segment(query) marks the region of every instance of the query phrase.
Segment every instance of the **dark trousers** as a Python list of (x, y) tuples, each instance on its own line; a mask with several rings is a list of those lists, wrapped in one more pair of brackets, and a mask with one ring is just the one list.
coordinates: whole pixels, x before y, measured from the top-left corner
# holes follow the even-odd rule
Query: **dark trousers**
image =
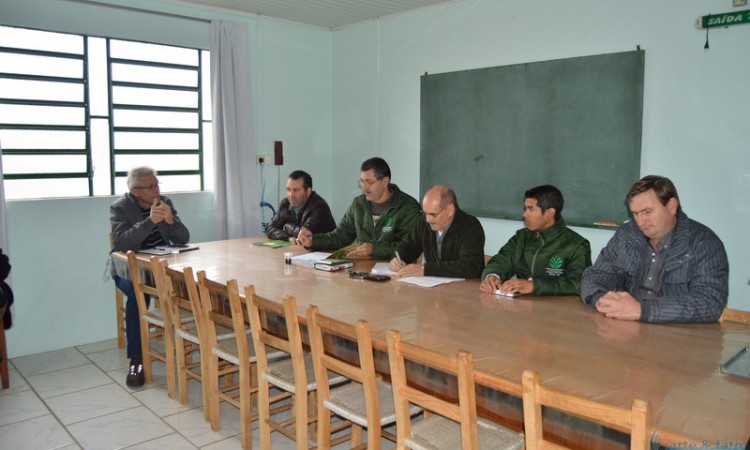
[[(123, 292), (126, 297), (126, 305), (125, 316), (126, 326), (127, 358), (142, 357), (140, 330), (141, 321), (133, 285), (131, 280), (125, 279), (115, 275), (114, 280), (118, 288)], [(147, 307), (150, 305), (150, 296), (144, 295)]]

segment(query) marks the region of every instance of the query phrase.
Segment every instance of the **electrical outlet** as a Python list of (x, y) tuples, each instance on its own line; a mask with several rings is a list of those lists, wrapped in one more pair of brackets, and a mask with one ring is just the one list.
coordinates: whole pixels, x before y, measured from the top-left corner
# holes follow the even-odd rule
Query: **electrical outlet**
[(268, 159), (266, 156), (262, 155), (258, 155), (256, 158), (256, 163), (259, 165), (265, 164), (266, 163)]

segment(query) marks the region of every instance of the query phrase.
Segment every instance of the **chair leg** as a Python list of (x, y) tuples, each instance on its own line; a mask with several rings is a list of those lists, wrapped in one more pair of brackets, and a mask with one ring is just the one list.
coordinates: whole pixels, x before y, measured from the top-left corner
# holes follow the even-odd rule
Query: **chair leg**
[(116, 318), (118, 348), (122, 349), (126, 347), (125, 326), (124, 315), (123, 294), (117, 286), (115, 286), (115, 296)]
[(145, 384), (149, 384), (152, 383), (152, 361), (150, 337), (150, 330), (151, 324), (141, 318), (140, 329), (143, 371)]
[(271, 429), (269, 424), (270, 414), (270, 400), (269, 383), (263, 379), (263, 377), (259, 375), (258, 405), (259, 415), (259, 431), (261, 446), (261, 450), (271, 450), (270, 447)]
[(329, 449), (331, 445), (330, 433), (331, 435), (330, 425), (331, 417), (330, 410), (324, 406), (322, 400), (316, 403), (318, 412), (317, 415), (318, 420), (317, 427), (317, 440), (319, 449)]
[(308, 405), (306, 392), (296, 392), (294, 398), (294, 409), (296, 441), (296, 446), (297, 450), (308, 450)]
[(176, 367), (175, 344), (174, 336), (169, 333), (168, 334), (165, 329), (164, 335), (165, 347), (165, 357), (166, 373), (168, 394), (169, 398), (175, 398), (177, 389), (176, 382)]
[(247, 366), (244, 371), (241, 367), (239, 371), (240, 409), (241, 431), (241, 440), (243, 449), (248, 450), (252, 449), (252, 414), (251, 409), (252, 403), (251, 394), (253, 389), (251, 372), (253, 366)]
[(219, 390), (220, 388), (218, 372), (218, 358), (213, 355), (209, 355), (206, 364), (207, 371), (203, 377), (204, 389), (208, 389), (208, 396), (206, 408), (208, 411), (208, 417), (211, 423), (211, 427), (213, 431), (218, 431), (220, 428)]
[(179, 391), (179, 397), (181, 404), (185, 405), (189, 402), (188, 393), (188, 385), (189, 377), (187, 376), (188, 364), (185, 353), (185, 340), (175, 333), (175, 348), (181, 350), (176, 352), (177, 378), (177, 384)]

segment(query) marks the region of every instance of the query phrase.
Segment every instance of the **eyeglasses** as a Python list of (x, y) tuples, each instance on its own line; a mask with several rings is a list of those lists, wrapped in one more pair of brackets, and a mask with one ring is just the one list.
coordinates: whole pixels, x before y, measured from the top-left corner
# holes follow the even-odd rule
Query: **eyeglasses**
[(159, 184), (158, 182), (148, 186), (137, 186), (133, 188), (135, 189), (142, 189), (151, 191), (159, 188)]
[(445, 209), (446, 208), (442, 208), (437, 212), (433, 212), (435, 213), (422, 211), (422, 214), (427, 218), (431, 218), (429, 217), (435, 218), (442, 213)]
[(378, 178), (374, 180), (369, 179), (363, 180), (362, 179), (358, 180), (357, 184), (360, 189), (365, 185), (369, 187), (376, 183), (378, 181), (382, 180), (382, 178)]

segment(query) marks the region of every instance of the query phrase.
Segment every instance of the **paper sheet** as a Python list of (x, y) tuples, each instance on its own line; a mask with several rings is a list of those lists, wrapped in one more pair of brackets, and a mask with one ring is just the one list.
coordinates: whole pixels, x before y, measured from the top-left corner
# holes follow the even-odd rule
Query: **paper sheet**
[(389, 262), (377, 262), (373, 267), (371, 270), (372, 275), (373, 274), (386, 275), (394, 275), (398, 272), (394, 272), (389, 269)]
[(424, 287), (434, 287), (443, 284), (459, 281), (464, 281), (464, 278), (433, 277), (431, 276), (424, 276), (422, 277), (407, 277), (398, 279), (398, 281), (409, 283)]

